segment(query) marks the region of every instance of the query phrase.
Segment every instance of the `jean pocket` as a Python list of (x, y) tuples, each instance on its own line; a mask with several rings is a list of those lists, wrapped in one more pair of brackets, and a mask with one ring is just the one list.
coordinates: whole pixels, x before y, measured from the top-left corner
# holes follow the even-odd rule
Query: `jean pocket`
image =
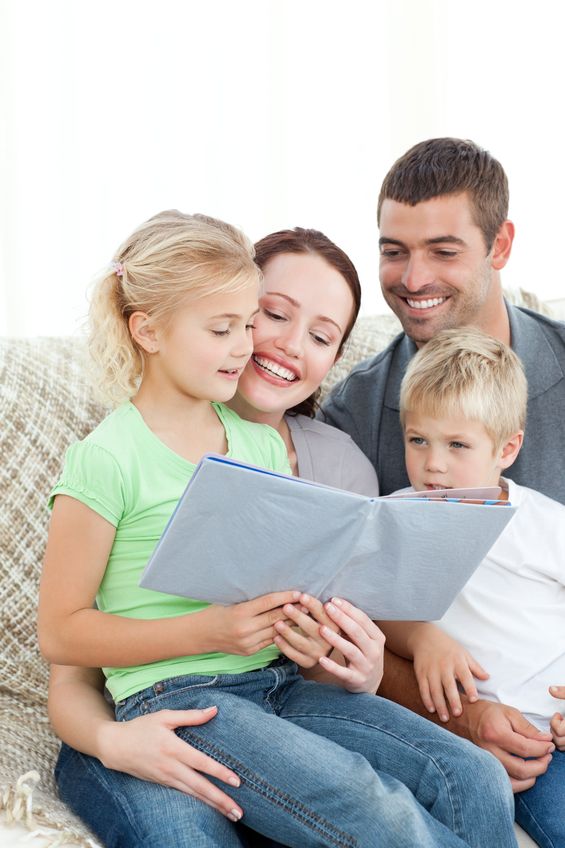
[(188, 675), (160, 681), (145, 689), (116, 704), (116, 718), (120, 721), (130, 720), (138, 716), (156, 712), (166, 709), (176, 710), (198, 708), (198, 704), (194, 703), (197, 692), (213, 688), (219, 682), (219, 676)]

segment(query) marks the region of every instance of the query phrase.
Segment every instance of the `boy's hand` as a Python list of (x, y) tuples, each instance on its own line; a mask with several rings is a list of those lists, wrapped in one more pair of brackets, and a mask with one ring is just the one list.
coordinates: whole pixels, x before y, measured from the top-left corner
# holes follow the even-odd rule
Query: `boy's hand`
[(299, 597), (299, 605), (289, 603), (282, 608), (287, 620), (279, 620), (274, 626), (277, 634), (273, 640), (282, 653), (300, 666), (308, 669), (313, 667), (332, 650), (332, 646), (322, 635), (322, 628), (338, 632), (339, 627), (326, 612), (322, 603), (308, 594), (303, 593)]
[(446, 722), (449, 718), (448, 703), (453, 716), (460, 716), (463, 710), (457, 683), (459, 681), (470, 703), (477, 701), (478, 695), (473, 676), (483, 680), (488, 679), (489, 675), (475, 659), (456, 641), (443, 632), (439, 627), (431, 624), (418, 631), (418, 640), (413, 647), (414, 669), (424, 706), (431, 713), (437, 712), (441, 721)]
[[(565, 719), (562, 713), (556, 712), (551, 719), (550, 725), (553, 741), (557, 749), (561, 751), (565, 751)], [(565, 685), (559, 686), (550, 686), (549, 691), (552, 696), (558, 699), (565, 699)]]
[(295, 608), (287, 606), (298, 602), (301, 593), (297, 591), (273, 592), (259, 597), (252, 600), (228, 606), (212, 605), (196, 614), (206, 620), (206, 631), (213, 635), (213, 643), (206, 649), (213, 651), (248, 656), (272, 644), (276, 635), (275, 623), (287, 618), (283, 608)]

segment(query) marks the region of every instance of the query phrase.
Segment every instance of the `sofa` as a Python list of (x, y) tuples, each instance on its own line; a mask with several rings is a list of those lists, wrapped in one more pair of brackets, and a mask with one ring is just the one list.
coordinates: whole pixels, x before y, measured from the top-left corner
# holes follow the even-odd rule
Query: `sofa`
[[(85, 376), (84, 342), (76, 338), (4, 338), (0, 340), (0, 487), (4, 499), (0, 515), (0, 606), (2, 641), (0, 692), (0, 846), (20, 844), (23, 832), (33, 830), (38, 845), (97, 846), (95, 839), (57, 798), (52, 774), (58, 746), (46, 716), (48, 669), (37, 648), (35, 621), (39, 578), (48, 525), (47, 495), (59, 473), (66, 448), (77, 439), (84, 437), (106, 414), (106, 409), (94, 402)], [(400, 328), (394, 315), (361, 317), (342, 358), (323, 385), (324, 392), (345, 375), (354, 364), (386, 346)], [(533, 296), (518, 292), (510, 298), (547, 312)], [(535, 845), (522, 833), (521, 846)]]

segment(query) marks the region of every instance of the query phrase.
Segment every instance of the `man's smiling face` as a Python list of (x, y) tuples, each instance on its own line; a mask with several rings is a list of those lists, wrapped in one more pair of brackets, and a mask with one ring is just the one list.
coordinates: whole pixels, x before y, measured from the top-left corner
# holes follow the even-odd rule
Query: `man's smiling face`
[(380, 214), (380, 280), (384, 298), (400, 320), (406, 333), (420, 346), (441, 330), (472, 325), (488, 332), (489, 322), (499, 295), (492, 265), (492, 251), (488, 254), (483, 234), (473, 219), (472, 208), (468, 195), (464, 193), (440, 196), (413, 206), (388, 199), (384, 200)]

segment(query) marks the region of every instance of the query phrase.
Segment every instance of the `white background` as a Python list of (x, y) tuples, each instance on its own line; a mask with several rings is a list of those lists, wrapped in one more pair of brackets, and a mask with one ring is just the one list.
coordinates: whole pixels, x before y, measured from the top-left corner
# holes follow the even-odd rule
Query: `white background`
[(350, 254), (361, 275), (365, 313), (380, 308), (375, 210), (380, 182), (393, 161), (415, 142), (432, 136), (453, 135), (475, 139), (502, 161), (511, 182), (511, 216), (517, 224), (515, 251), (503, 278), (505, 285), (530, 289), (547, 298), (563, 297), (560, 249), (563, 214), (563, 12), (548, 0), (522, 4), (517, 0), (371, 0), (107, 0), (0, 0), (0, 333), (18, 335), (75, 333), (86, 310), (86, 286), (127, 234), (140, 222), (163, 208), (207, 212), (243, 227), (254, 240), (277, 228), (299, 225), (322, 229)]

